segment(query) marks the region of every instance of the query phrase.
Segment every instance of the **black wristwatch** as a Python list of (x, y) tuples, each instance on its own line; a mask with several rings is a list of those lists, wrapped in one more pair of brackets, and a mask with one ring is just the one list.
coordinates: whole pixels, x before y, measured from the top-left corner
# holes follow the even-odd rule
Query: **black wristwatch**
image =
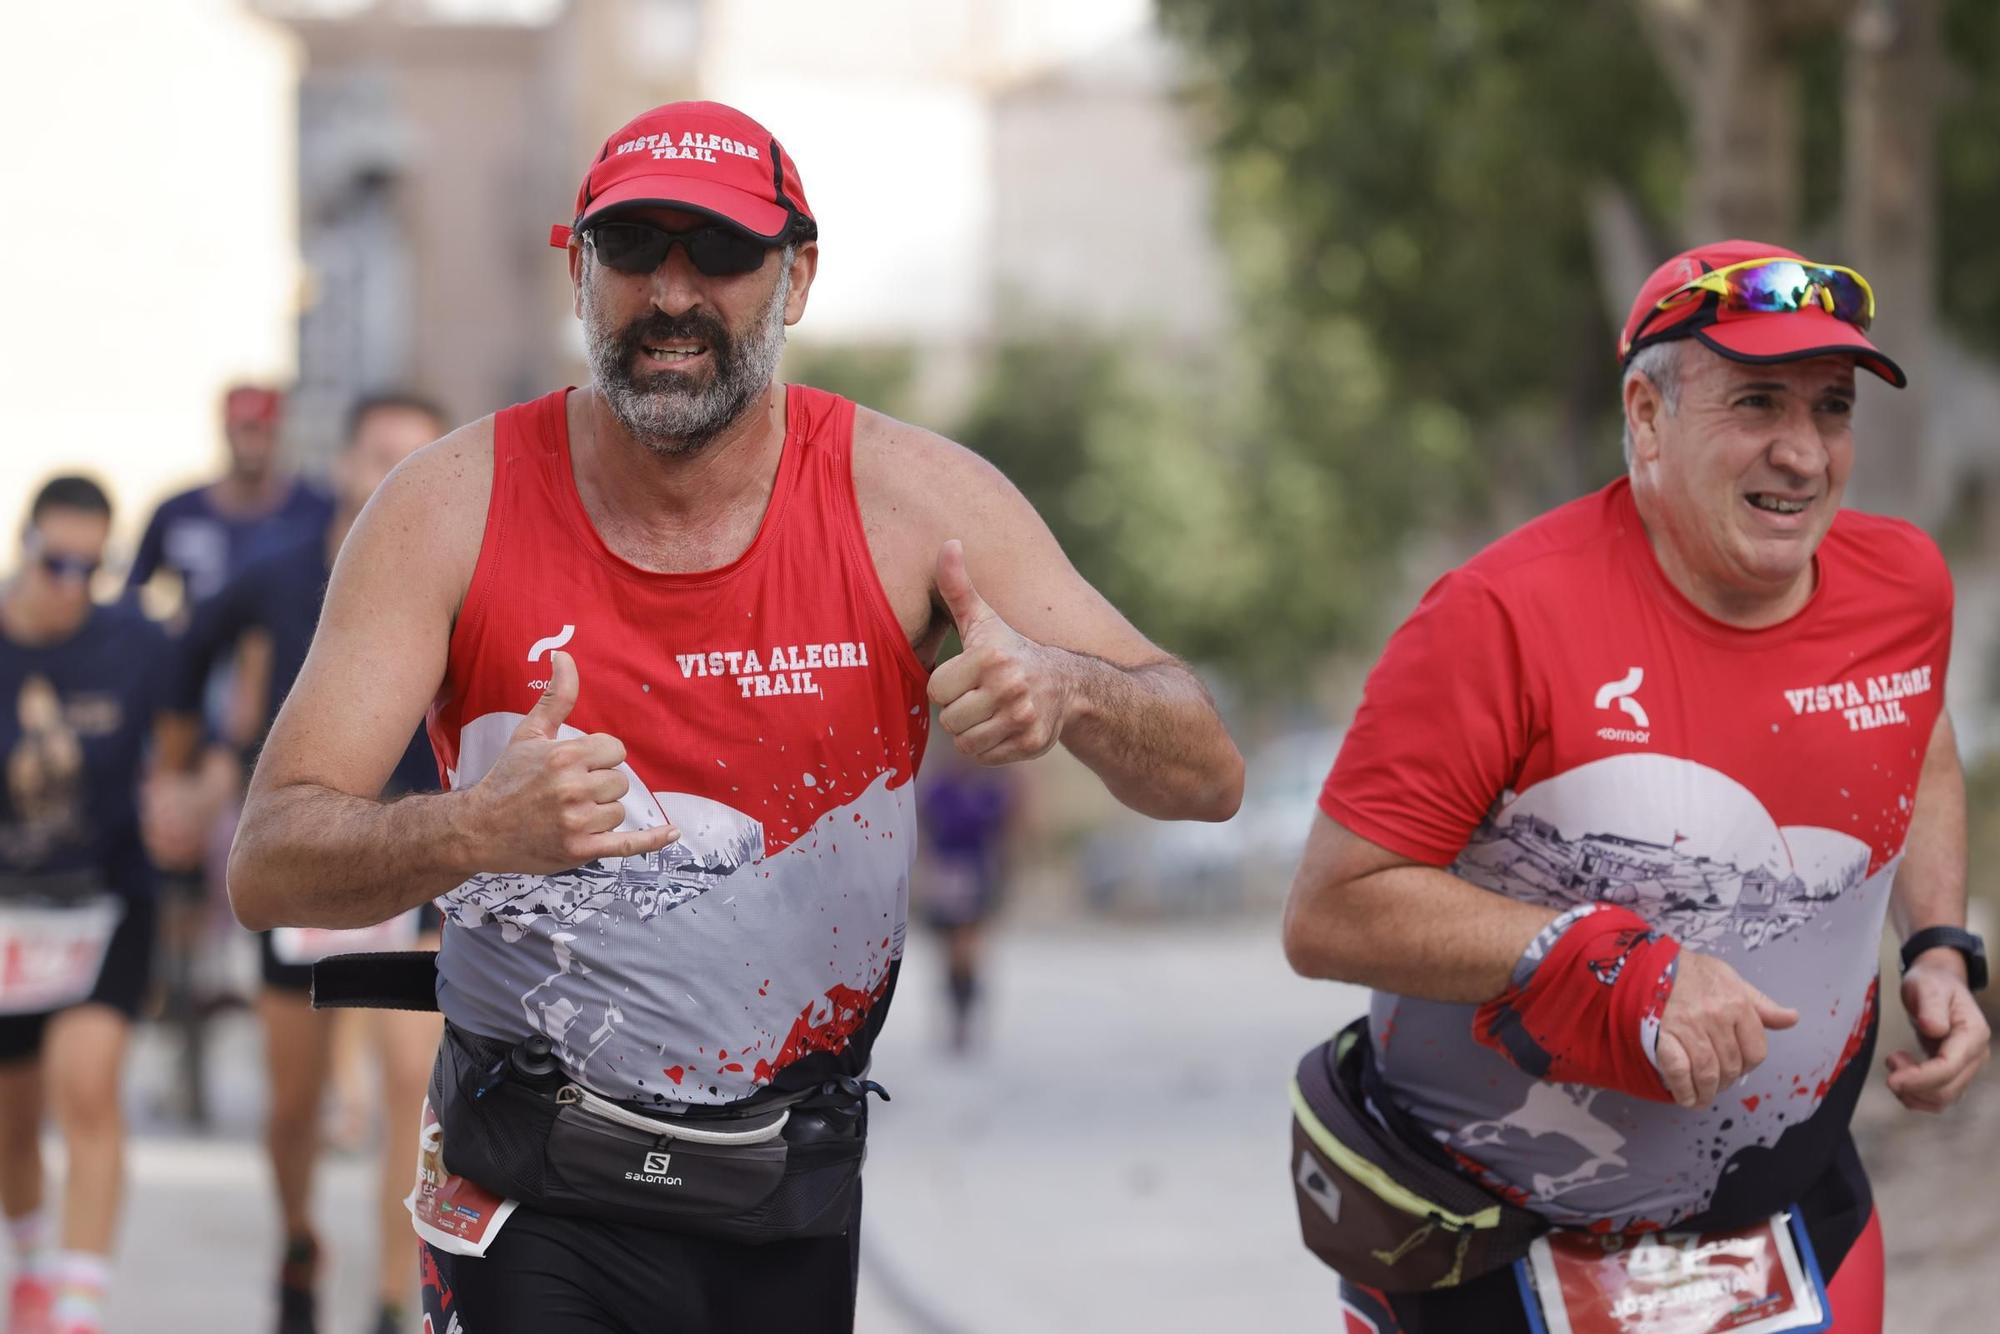
[(1988, 984), (1989, 976), (1983, 940), (1976, 934), (1953, 926), (1934, 926), (1917, 931), (1903, 944), (1900, 957), (1902, 970), (1906, 973), (1917, 956), (1929, 950), (1942, 947), (1957, 949), (1965, 958), (1969, 990), (1976, 992), (1983, 991)]

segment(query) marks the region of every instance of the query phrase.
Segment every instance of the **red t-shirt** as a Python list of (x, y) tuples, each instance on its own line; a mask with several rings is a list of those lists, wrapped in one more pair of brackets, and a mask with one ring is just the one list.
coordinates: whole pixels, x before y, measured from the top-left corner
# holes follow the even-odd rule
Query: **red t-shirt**
[(1802, 1011), (1799, 1026), (1771, 1036), (1769, 1059), (1709, 1108), (1691, 1111), (1587, 1087), (1540, 1085), (1471, 1038), (1470, 1008), (1378, 994), (1374, 1027), (1386, 1077), (1414, 1114), (1492, 1182), (1563, 1224), (1668, 1222), (1772, 1195), (1781, 1206), (1823, 1170), (1843, 1134), (1866, 1066), (1852, 1061), (1873, 1039), (1876, 960), (1881, 926), (1928, 742), (1942, 706), (1953, 597), (1948, 570), (1931, 540), (1904, 522), (1843, 511), (1818, 550), (1816, 590), (1805, 609), (1777, 626), (1749, 632), (1710, 619), (1671, 585), (1657, 563), (1624, 480), (1529, 523), (1436, 583), (1387, 646), (1320, 800), (1326, 815), (1368, 840), (1511, 897), (1562, 909), (1597, 900), (1629, 907), (1688, 947), (1721, 957), (1769, 995)]

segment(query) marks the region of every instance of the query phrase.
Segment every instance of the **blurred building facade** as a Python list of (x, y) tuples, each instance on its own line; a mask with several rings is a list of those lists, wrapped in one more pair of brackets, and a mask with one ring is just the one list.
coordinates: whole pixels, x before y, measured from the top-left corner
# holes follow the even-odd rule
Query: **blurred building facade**
[(462, 420), (586, 375), (562, 257), (547, 246), (549, 224), (568, 220), (579, 172), (607, 133), (642, 108), (675, 98), (712, 97), (738, 104), (770, 125), (801, 163), (823, 238), (812, 308), (795, 335), (805, 346), (907, 345), (930, 403), (946, 405), (984, 344), (1008, 329), (1067, 323), (1196, 337), (1213, 325), (1224, 287), (1207, 217), (1207, 170), (1177, 97), (1175, 54), (1157, 34), (1150, 1), (975, 0), (951, 6), (884, 0), (857, 9), (789, 0), (245, 0), (299, 41), (299, 244), (307, 275), (299, 319), (298, 436), (314, 451), (330, 448), (345, 404), (364, 391), (408, 384), (435, 395)]

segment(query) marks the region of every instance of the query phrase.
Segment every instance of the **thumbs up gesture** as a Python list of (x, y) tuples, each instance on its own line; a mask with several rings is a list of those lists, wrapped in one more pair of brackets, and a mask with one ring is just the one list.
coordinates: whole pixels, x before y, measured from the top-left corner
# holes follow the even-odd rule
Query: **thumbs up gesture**
[(953, 737), (957, 750), (983, 764), (995, 765), (1033, 758), (1046, 752), (1059, 740), (1073, 694), (1060, 654), (1017, 633), (980, 597), (966, 570), (961, 542), (947, 541), (939, 552), (934, 576), (937, 593), (955, 621), (964, 651), (935, 669), (928, 686), (929, 699), (939, 708), (939, 721)]
[(561, 727), (577, 701), (581, 683), (571, 655), (558, 649), (551, 654), (549, 684), (531, 711), (524, 717), (493, 768), (468, 791), (476, 800), (477, 858), (487, 870), (544, 874), (569, 869), (597, 859), (642, 855), (678, 840), (680, 832), (669, 822), (648, 829), (618, 831), (628, 815), (622, 801), (631, 784), (621, 769), (627, 750), (617, 738), (605, 733), (563, 736)]

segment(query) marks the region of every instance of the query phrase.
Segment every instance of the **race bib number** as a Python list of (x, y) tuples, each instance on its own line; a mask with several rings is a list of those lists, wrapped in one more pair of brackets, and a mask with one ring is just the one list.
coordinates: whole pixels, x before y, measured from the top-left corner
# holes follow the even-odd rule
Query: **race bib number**
[(1794, 1211), (1786, 1211), (1751, 1227), (1728, 1232), (1651, 1234), (1636, 1238), (1558, 1231), (1539, 1238), (1516, 1268), (1533, 1329), (1539, 1334), (1801, 1334), (1826, 1330), (1830, 1322), (1824, 1285)]
[(402, 950), (414, 948), (420, 933), (420, 909), (412, 910), (375, 926), (347, 929), (296, 927), (280, 927), (272, 931), (271, 942), (274, 955), (283, 964), (308, 965), (337, 954)]
[(448, 1254), (482, 1257), (515, 1207), (517, 1202), (501, 1198), (476, 1183), (446, 1171), (442, 1156), (442, 1129), (426, 1097), (421, 1112), (417, 1177), (412, 1191), (405, 1201), (418, 1237)]
[(79, 903), (56, 907), (8, 903), (0, 905), (0, 1014), (45, 1014), (83, 1000), (95, 987), (114, 931), (127, 909), (117, 897), (102, 895)]

